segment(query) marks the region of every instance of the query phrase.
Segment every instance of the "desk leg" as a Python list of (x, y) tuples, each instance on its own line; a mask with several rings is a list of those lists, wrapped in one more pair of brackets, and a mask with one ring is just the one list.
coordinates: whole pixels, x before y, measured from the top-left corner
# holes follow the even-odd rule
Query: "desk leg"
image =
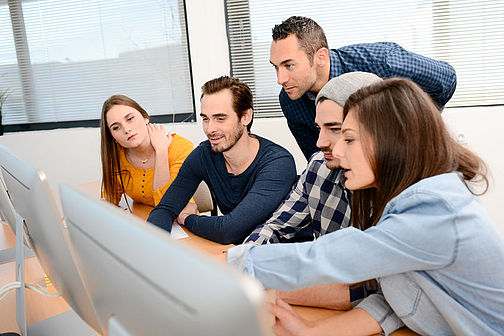
[(19, 281), (21, 284), (20, 288), (16, 288), (16, 320), (21, 333), (23, 336), (27, 336), (26, 329), (26, 310), (25, 291), (24, 254), (24, 235), (23, 224), (24, 220), (18, 213), (16, 216), (16, 281)]

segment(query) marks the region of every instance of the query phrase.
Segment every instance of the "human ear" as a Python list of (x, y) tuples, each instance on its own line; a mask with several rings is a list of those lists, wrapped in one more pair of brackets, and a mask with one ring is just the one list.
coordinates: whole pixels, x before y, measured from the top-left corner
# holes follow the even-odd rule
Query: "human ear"
[(329, 62), (330, 62), (329, 54), (329, 50), (326, 48), (321, 48), (315, 53), (314, 57), (315, 63), (319, 66), (324, 66)]
[(253, 114), (253, 112), (252, 108), (250, 108), (246, 110), (241, 119), (241, 121), (242, 125), (246, 126), (251, 122)]

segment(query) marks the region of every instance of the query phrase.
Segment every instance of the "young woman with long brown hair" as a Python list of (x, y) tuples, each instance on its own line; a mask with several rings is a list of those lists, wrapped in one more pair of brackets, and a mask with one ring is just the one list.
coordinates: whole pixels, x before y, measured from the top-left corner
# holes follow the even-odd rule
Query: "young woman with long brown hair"
[[(504, 242), (476, 194), (486, 190), (488, 182), (484, 164), (479, 157), (453, 140), (449, 134), (438, 111), (429, 96), (411, 81), (404, 79), (390, 79), (357, 91), (345, 103), (342, 137), (333, 150), (333, 155), (339, 159), (346, 178), (345, 187), (352, 190), (352, 227), (333, 232), (308, 243), (259, 246), (245, 244), (228, 250), (228, 261), (246, 270), (269, 288), (289, 290), (334, 282), (355, 283), (376, 278), (383, 292), (367, 297), (368, 304), (340, 315), (314, 323), (302, 320), (285, 302), (278, 299), (272, 310), (277, 319), (275, 330), (278, 335), (367, 335), (383, 332), (387, 335), (404, 324), (412, 330), (425, 335), (504, 335)], [(375, 314), (378, 306), (389, 308), (386, 316)], [(483, 189), (475, 189), (475, 182), (482, 182)]]
[(183, 162), (193, 149), (192, 142), (176, 134), (166, 134), (164, 126), (150, 123), (148, 114), (135, 100), (123, 95), (113, 95), (103, 103), (100, 128), (101, 132), (102, 188), (102, 197), (113, 204), (118, 204), (123, 194), (130, 196), (136, 202), (156, 206), (176, 176)]

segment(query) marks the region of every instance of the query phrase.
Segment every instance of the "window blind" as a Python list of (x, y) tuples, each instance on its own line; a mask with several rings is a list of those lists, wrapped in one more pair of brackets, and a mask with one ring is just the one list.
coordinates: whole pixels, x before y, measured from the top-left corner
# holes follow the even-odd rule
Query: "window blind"
[(0, 0), (0, 90), (7, 89), (9, 93), (2, 110), (2, 121), (4, 125), (94, 120), (99, 119), (103, 102), (112, 94), (124, 94), (134, 99), (153, 116), (165, 116), (164, 121), (180, 121), (180, 117), (194, 119), (194, 108), (184, 5), (184, 0), (153, 1), (149, 0), (43, 0), (36, 1)]
[(351, 1), (233, 0), (226, 0), (231, 64), (233, 75), (247, 82), (253, 90), (256, 101), (255, 108), (258, 115), (267, 116), (281, 116), (278, 94), (280, 90), (273, 67), (269, 63), (269, 51), (271, 43), (271, 33), (273, 26), (294, 15), (306, 16), (315, 20), (325, 31), (330, 48), (336, 48), (351, 44), (386, 41), (396, 42), (408, 50), (429, 57), (450, 63), (456, 69), (458, 81), (456, 92), (447, 107), (459, 107), (504, 104), (504, 9), (504, 0), (470, 1), (459, 0), (427, 1), (423, 0)]

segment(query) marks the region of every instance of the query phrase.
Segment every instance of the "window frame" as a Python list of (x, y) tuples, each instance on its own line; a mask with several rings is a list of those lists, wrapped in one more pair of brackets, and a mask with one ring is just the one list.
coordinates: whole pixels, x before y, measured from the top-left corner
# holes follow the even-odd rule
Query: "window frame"
[[(185, 41), (187, 49), (189, 86), (192, 107), (191, 112), (183, 113), (161, 114), (149, 116), (150, 120), (156, 123), (171, 123), (196, 122), (197, 118), (196, 109), (196, 104), (194, 90), (194, 82), (191, 58), (190, 40), (188, 26), (186, 0), (179, 0), (180, 13), (184, 16), (179, 21), (184, 25)], [(14, 36), (16, 48), (18, 71), (20, 78), (33, 78), (33, 71), (31, 65), (22, 7), (23, 0), (5, 0), (6, 5), (9, 7), (9, 13), (11, 21), (15, 18), (18, 22), (22, 22), (22, 31), (15, 32), (12, 26), (12, 33), (21, 35), (21, 44), (19, 46)], [(3, 133), (60, 129), (83, 127), (95, 128), (100, 127), (100, 119), (86, 119), (84, 120), (62, 121), (40, 122), (17, 123), (3, 125)], [(33, 100), (30, 93), (23, 92), (22, 95), (25, 106), (27, 101)], [(21, 55), (19, 55), (18, 48), (21, 48)], [(21, 90), (23, 91), (24, 85), (21, 84)], [(20, 67), (20, 57), (23, 64)], [(33, 79), (31, 84), (33, 86)]]

